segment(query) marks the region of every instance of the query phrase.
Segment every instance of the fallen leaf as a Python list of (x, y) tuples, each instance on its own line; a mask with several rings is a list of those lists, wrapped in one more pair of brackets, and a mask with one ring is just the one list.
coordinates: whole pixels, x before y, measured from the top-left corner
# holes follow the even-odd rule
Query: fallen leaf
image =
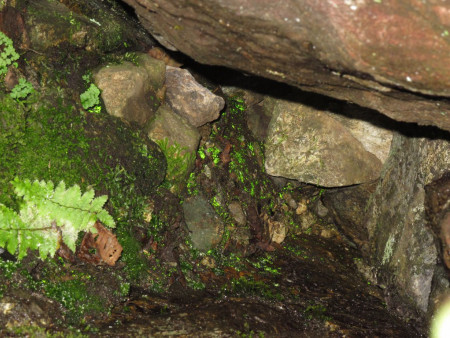
[(221, 160), (224, 165), (230, 162), (231, 160), (230, 153), (232, 146), (232, 145), (228, 140), (225, 146), (223, 151), (221, 152), (220, 157)]
[(123, 249), (114, 234), (103, 226), (100, 222), (96, 222), (95, 225), (97, 231), (96, 235), (88, 231), (83, 238), (80, 248), (77, 255), (81, 259), (92, 264), (99, 265), (105, 263), (113, 267), (120, 256)]

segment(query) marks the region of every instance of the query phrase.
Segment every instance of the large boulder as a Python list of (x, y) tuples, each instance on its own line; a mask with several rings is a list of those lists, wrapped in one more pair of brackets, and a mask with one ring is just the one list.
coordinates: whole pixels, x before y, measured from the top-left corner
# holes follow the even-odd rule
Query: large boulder
[(437, 126), (450, 131), (450, 103), (448, 99), (438, 100), (436, 96), (450, 98), (450, 41), (448, 37), (450, 29), (450, 7), (443, 2), (424, 2), (403, 0), (381, 1), (354, 1), (342, 0), (330, 1), (296, 0), (277, 1), (269, 0), (209, 0), (123, 0), (134, 7), (139, 18), (148, 31), (167, 48), (181, 51), (199, 62), (212, 65), (222, 65), (297, 86), (302, 89), (353, 102), (359, 105), (375, 109), (397, 120)]
[[(381, 171), (382, 162), (379, 158), (367, 150), (359, 140), (338, 120), (329, 113), (299, 103), (282, 100), (276, 100), (273, 106), (273, 117), (269, 126), (268, 135), (265, 143), (266, 155), (265, 167), (268, 174), (297, 180), (301, 182), (310, 183), (327, 187), (345, 186), (373, 181), (378, 178)], [(350, 120), (344, 120), (351, 124)]]

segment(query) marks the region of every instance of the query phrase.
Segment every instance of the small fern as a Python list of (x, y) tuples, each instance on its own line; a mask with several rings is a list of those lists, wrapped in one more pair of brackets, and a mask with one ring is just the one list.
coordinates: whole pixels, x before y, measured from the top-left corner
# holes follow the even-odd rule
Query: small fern
[(5, 247), (13, 255), (18, 249), (18, 258), (22, 259), (27, 253), (28, 249), (39, 250), (41, 259), (45, 259), (48, 255), (53, 256), (63, 241), (71, 250), (75, 252), (75, 244), (80, 231), (96, 233), (95, 224), (97, 220), (110, 227), (116, 227), (113, 219), (103, 207), (107, 200), (107, 196), (94, 197), (95, 192), (91, 189), (82, 194), (79, 186), (75, 185), (67, 189), (62, 180), (55, 189), (53, 182), (22, 180), (15, 178), (12, 184), (18, 197), (24, 198), (18, 214), (4, 205), (0, 204), (0, 247)]

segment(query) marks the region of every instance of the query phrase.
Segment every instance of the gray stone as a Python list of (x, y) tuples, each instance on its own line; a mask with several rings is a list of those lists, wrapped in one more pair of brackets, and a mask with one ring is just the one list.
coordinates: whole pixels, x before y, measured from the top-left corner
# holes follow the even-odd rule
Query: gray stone
[(223, 108), (225, 103), (222, 98), (213, 94), (206, 88), (200, 85), (188, 71), (183, 69), (167, 66), (166, 71), (166, 101), (173, 111), (188, 120), (193, 126), (198, 127), (203, 125), (218, 118), (220, 112)]
[(134, 121), (141, 125), (145, 124), (153, 114), (155, 109), (154, 105), (149, 101), (151, 89), (149, 75), (145, 68), (136, 66), (129, 62), (124, 62), (123, 64), (103, 67), (94, 76), (95, 83), (101, 90), (101, 96), (105, 105), (107, 112), (111, 115), (122, 118), (128, 121)]
[(386, 163), (380, 180), (367, 208), (367, 226), (369, 237), (372, 247), (372, 259), (378, 269), (378, 277), (381, 282), (396, 289), (404, 299), (411, 300), (419, 310), (426, 312), (434, 301), (429, 298), (433, 291), (433, 277), (437, 267), (437, 253), (431, 229), (426, 226), (427, 222), (425, 215), (425, 197), (424, 186), (443, 175), (448, 169), (450, 161), (450, 149), (449, 136), (443, 135), (444, 139), (440, 139), (434, 135), (434, 140), (426, 138), (410, 138), (396, 134), (393, 140), (393, 144), (390, 157)]
[[(377, 126), (377, 123), (381, 125), (385, 123), (380, 121), (383, 115), (372, 113), (373, 114), (368, 114), (367, 110), (350, 104), (345, 104), (338, 109), (342, 110), (342, 114), (325, 111), (329, 115), (340, 122), (362, 145), (364, 149), (373, 154), (384, 164), (389, 155), (393, 134), (392, 130)], [(366, 113), (367, 117), (365, 120), (362, 119)], [(388, 124), (386, 127), (390, 127)]]
[(197, 150), (200, 139), (200, 135), (196, 128), (189, 124), (187, 120), (172, 111), (171, 108), (166, 105), (162, 105), (158, 109), (153, 119), (149, 123), (147, 127), (147, 131), (149, 138), (156, 142), (167, 138), (170, 146), (175, 144), (184, 149), (182, 153), (183, 155), (186, 151), (194, 154)]
[(368, 182), (378, 178), (381, 170), (381, 162), (375, 155), (367, 151), (357, 139), (339, 122), (325, 113), (311, 107), (292, 102), (281, 100), (276, 100), (266, 142), (266, 159), (265, 166), (268, 174), (297, 180), (303, 182), (328, 187), (344, 186)]
[(202, 251), (206, 251), (214, 247), (219, 244), (222, 238), (224, 227), (219, 218), (214, 211), (214, 210), (207, 200), (201, 196), (196, 196), (186, 200), (183, 204), (183, 209), (186, 223), (189, 230), (193, 246), (197, 249)]

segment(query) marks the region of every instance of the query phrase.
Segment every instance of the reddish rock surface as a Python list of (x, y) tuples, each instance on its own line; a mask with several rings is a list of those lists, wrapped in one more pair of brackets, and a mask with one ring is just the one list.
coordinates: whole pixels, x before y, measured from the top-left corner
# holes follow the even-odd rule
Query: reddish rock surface
[(425, 3), (418, 0), (329, 0), (325, 1), (303, 0), (274, 1), (270, 0), (123, 0), (135, 8), (142, 23), (168, 49), (177, 49), (202, 63), (226, 66), (294, 85), (302, 89), (353, 102), (379, 111), (397, 120), (437, 126), (450, 131), (450, 10), (450, 6), (442, 1), (432, 0)]

